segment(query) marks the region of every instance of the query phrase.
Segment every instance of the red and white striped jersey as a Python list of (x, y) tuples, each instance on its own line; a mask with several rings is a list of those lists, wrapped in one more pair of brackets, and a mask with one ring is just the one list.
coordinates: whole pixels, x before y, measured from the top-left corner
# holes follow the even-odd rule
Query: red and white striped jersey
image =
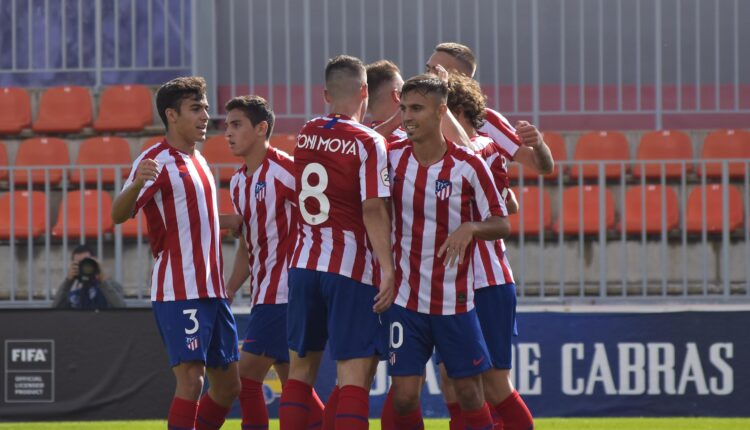
[[(512, 271), (507, 255), (504, 241), (502, 239), (495, 241), (478, 241), (474, 253), (474, 281), (475, 289), (514, 282)], [(502, 200), (505, 201), (509, 185), (506, 159), (510, 155), (496, 142), (484, 134), (480, 134), (471, 138), (477, 149), (478, 153), (485, 161), (489, 167)], [(476, 218), (481, 219), (480, 214), (475, 212)]]
[(392, 171), (392, 184), (394, 223), (393, 237), (396, 272), (395, 283), (398, 289), (395, 303), (416, 312), (443, 315), (467, 312), (473, 308), (474, 278), (471, 265), (474, 245), (469, 248), (463, 263), (446, 268), (443, 258), (437, 258), (437, 253), (449, 235), (457, 229), (462, 223), (475, 220), (473, 210), (477, 210), (483, 220), (491, 216), (507, 216), (505, 205), (501, 200), (488, 168), (482, 159), (468, 150), (448, 141), (448, 149), (441, 160), (427, 167), (421, 165), (413, 155), (413, 145), (409, 138), (390, 145), (388, 153)]
[(141, 153), (135, 161), (123, 189), (133, 182), (138, 165), (142, 159), (154, 159), (158, 164), (160, 172), (156, 180), (147, 182), (138, 195), (133, 216), (142, 208), (145, 213), (152, 252), (156, 260), (151, 278), (151, 301), (171, 301), (204, 298), (227, 298), (223, 278), (223, 270), (216, 188), (210, 169), (205, 159), (197, 149), (190, 155), (173, 148), (164, 140)]
[[(386, 138), (386, 142), (389, 144), (403, 139), (407, 137), (405, 130), (400, 126), (399, 126)], [(370, 127), (374, 129), (378, 125), (383, 121), (372, 121)]]
[(333, 114), (326, 117), (319, 117), (308, 122), (299, 133), (295, 153), (295, 171), (296, 187), (298, 191), (299, 229), (294, 253), (290, 267), (294, 267), (340, 274), (366, 284), (373, 284), (374, 259), (362, 219), (362, 202), (368, 199), (390, 196), (388, 177), (386, 146), (383, 137), (371, 129), (343, 115)]
[(292, 210), (297, 198), (294, 180), (294, 161), (286, 154), (270, 146), (263, 162), (254, 173), (248, 175), (247, 166), (243, 165), (232, 177), (230, 183), (230, 193), (235, 210), (243, 219), (243, 232), (248, 248), (248, 262), (250, 269), (250, 280), (252, 304), (278, 304), (287, 303), (288, 299), (287, 273), (294, 239), (296, 238), (297, 224), (296, 210)]
[(509, 161), (513, 161), (517, 150), (522, 144), (514, 128), (506, 118), (498, 112), (487, 107), (485, 110), (485, 121), (479, 131), (487, 135), (495, 141), (509, 156)]

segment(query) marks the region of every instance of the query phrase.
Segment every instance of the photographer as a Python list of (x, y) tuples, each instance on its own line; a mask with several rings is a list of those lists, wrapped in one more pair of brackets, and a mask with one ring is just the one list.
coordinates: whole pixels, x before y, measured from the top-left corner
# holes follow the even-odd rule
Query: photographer
[(103, 278), (99, 262), (93, 256), (91, 250), (85, 245), (80, 245), (72, 251), (72, 261), (68, 275), (57, 291), (53, 303), (53, 308), (68, 309), (96, 309), (119, 308), (125, 307), (122, 287), (117, 282)]

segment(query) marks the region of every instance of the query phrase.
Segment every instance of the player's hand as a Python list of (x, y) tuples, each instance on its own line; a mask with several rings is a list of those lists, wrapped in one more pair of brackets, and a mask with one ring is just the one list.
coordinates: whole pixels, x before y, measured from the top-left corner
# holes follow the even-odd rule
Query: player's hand
[(231, 305), (233, 302), (236, 292), (236, 291), (230, 288), (227, 288), (226, 290), (227, 298), (227, 302)]
[(373, 306), (373, 311), (376, 313), (383, 313), (390, 307), (394, 300), (395, 292), (394, 284), (395, 282), (395, 274), (393, 270), (387, 271), (381, 271), (381, 281), (379, 287), (379, 291), (374, 298), (375, 302)]
[(71, 281), (76, 278), (78, 274), (79, 266), (78, 262), (73, 261), (70, 266), (68, 274), (66, 280)]
[(242, 216), (235, 214), (228, 214), (226, 215), (220, 215), (220, 227), (224, 229), (228, 229), (233, 238), (237, 238), (241, 237), (243, 222)]
[(136, 172), (135, 177), (133, 182), (140, 188), (144, 188), (143, 187), (147, 181), (155, 181), (159, 174), (159, 165), (155, 160), (151, 159), (143, 159), (138, 165)]
[(447, 84), (448, 84), (449, 80), (449, 73), (443, 66), (438, 64), (434, 69), (435, 69), (435, 73), (440, 80)]
[(532, 147), (536, 147), (540, 145), (543, 141), (542, 135), (536, 127), (526, 121), (518, 121), (515, 126), (516, 132), (522, 143), (524, 145)]
[(476, 228), (472, 222), (467, 222), (462, 224), (452, 233), (448, 237), (439, 250), (437, 256), (444, 259), (444, 265), (451, 267), (457, 263), (461, 264), (464, 260), (467, 249), (474, 239), (474, 233)]

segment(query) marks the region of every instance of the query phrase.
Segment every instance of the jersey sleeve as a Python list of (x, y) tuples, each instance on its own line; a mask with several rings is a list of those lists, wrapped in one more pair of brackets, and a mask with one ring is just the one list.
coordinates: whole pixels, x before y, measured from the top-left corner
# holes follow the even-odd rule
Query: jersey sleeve
[(360, 154), (361, 163), (359, 172), (361, 200), (364, 201), (368, 199), (382, 197), (390, 197), (390, 185), (388, 167), (388, 161), (385, 140), (379, 135), (373, 133), (367, 141), (363, 142), (358, 139), (358, 144), (360, 148)]
[(242, 215), (239, 206), (239, 189), (238, 185), (239, 179), (239, 174), (236, 173), (231, 179), (229, 188), (232, 204), (235, 214)]
[[(156, 192), (160, 190), (161, 183), (164, 181), (163, 176), (167, 173), (163, 162), (157, 161), (159, 168), (159, 173), (156, 179), (147, 181), (140, 191), (136, 201), (136, 204), (131, 217), (135, 217), (138, 211), (150, 201)], [(123, 186), (122, 191), (123, 191), (133, 183), (136, 176), (138, 166), (148, 153), (144, 152), (133, 163), (130, 173)]]
[(508, 217), (508, 214), (504, 199), (500, 199), (500, 194), (490, 171), (485, 162), (480, 157), (473, 157), (470, 161), (472, 173), (470, 179), (474, 192), (475, 201), (482, 220), (484, 220), (492, 216)]
[(503, 115), (498, 112), (491, 109), (486, 109), (486, 113), (485, 122), (479, 130), (488, 135), (509, 155), (511, 161), (513, 160), (518, 149), (522, 144), (514, 128)]

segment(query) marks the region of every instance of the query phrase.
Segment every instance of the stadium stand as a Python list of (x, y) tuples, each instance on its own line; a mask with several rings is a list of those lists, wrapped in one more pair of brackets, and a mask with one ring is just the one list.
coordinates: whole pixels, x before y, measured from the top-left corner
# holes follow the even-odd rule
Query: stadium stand
[[(686, 133), (678, 130), (649, 131), (642, 136), (637, 151), (636, 160), (641, 161), (670, 160), (693, 160), (693, 150), (690, 138)], [(659, 179), (661, 175), (661, 163), (647, 163), (643, 165), (635, 163), (633, 170), (633, 176), (639, 179), (643, 173), (648, 179)], [(664, 164), (665, 179), (679, 179), (683, 174), (682, 163), (677, 162)], [(691, 174), (694, 170), (694, 165), (686, 162), (685, 169), (685, 174)]]
[[(617, 131), (600, 131), (598, 132), (590, 132), (582, 135), (577, 142), (573, 159), (577, 161), (609, 161), (630, 160), (629, 149), (628, 143), (626, 137), (621, 133)], [(579, 175), (582, 175), (584, 179), (596, 179), (599, 175), (599, 165), (595, 163), (579, 166), (575, 165), (571, 167), (570, 175), (572, 179), (578, 179)], [(604, 170), (606, 179), (616, 179), (626, 173), (621, 166), (615, 163), (605, 164)]]
[(165, 135), (160, 135), (156, 136), (153, 136), (146, 139), (141, 146), (139, 154), (145, 151), (145, 150), (158, 143), (165, 139)]
[[(101, 220), (102, 234), (113, 232), (113, 223), (111, 215), (112, 198), (108, 192), (98, 192), (94, 190), (76, 190), (67, 193), (66, 204), (61, 203), (58, 209), (57, 221), (52, 230), (52, 237), (60, 238), (67, 234), (67, 238), (79, 238), (82, 233), (84, 238), (95, 238), (99, 236), (99, 220)], [(101, 198), (101, 212), (99, 212), (99, 198)], [(64, 213), (67, 213), (67, 221), (65, 218)]]
[(14, 87), (0, 88), (0, 134), (17, 134), (31, 125), (31, 103), (29, 94), (25, 89)]
[[(722, 185), (716, 184), (710, 184), (705, 187), (706, 201), (705, 209), (706, 213), (706, 230), (709, 234), (722, 232), (723, 205), (722, 201), (724, 189)], [(688, 197), (686, 208), (686, 228), (688, 233), (702, 233), (703, 228), (702, 224), (703, 218), (702, 210), (703, 206), (702, 187), (698, 186), (693, 188)], [(728, 217), (728, 228), (730, 232), (741, 227), (744, 221), (743, 198), (739, 190), (734, 185), (729, 185), (727, 190), (729, 210)]]
[[(46, 199), (44, 192), (38, 191), (15, 191), (12, 193), (8, 192), (0, 195), (0, 240), (9, 240), (11, 236), (12, 231), (16, 240), (28, 239), (30, 237), (38, 237), (45, 233), (46, 213), (45, 211)], [(14, 217), (12, 225), (11, 223), (11, 199), (13, 202), (13, 211)]]
[(42, 94), (36, 119), (31, 126), (35, 133), (75, 133), (81, 131), (92, 122), (92, 102), (90, 94), (87, 88), (76, 86), (51, 87)]
[[(535, 186), (524, 186), (522, 190), (518, 188), (513, 189), (520, 206), (520, 212), (509, 216), (509, 220), (511, 225), (511, 235), (519, 235), (521, 232), (521, 216), (523, 219), (523, 231), (524, 235), (537, 235), (542, 234), (551, 227), (552, 221), (552, 207), (551, 200), (548, 193)], [(543, 224), (540, 227), (540, 218)], [(542, 200), (540, 205), (540, 196)]]
[[(548, 146), (555, 162), (556, 163), (552, 173), (545, 175), (545, 178), (550, 179), (558, 178), (559, 170), (558, 162), (563, 161), (567, 161), (567, 152), (564, 137), (558, 133), (552, 132), (544, 132), (543, 137), (545, 142)], [(518, 180), (520, 175), (518, 164), (513, 163), (508, 165), (508, 175), (511, 180)], [(524, 179), (534, 179), (538, 178), (538, 173), (528, 168), (524, 168)], [(562, 174), (566, 173), (565, 168)]]
[(142, 131), (145, 127), (153, 122), (153, 113), (152, 102), (153, 96), (148, 88), (143, 85), (114, 85), (106, 88), (101, 95), (97, 118), (93, 125), (93, 129), (99, 132), (133, 132)]
[(145, 216), (142, 212), (138, 218), (132, 218), (128, 220), (121, 225), (121, 229), (123, 238), (129, 239), (133, 239), (138, 238), (138, 219), (142, 220), (141, 221), (141, 233), (143, 240), (148, 241), (148, 233), (147, 222)]
[[(599, 233), (600, 200), (599, 196), (601, 187), (590, 185), (567, 187), (563, 192), (560, 212), (562, 213), (562, 232), (566, 234), (579, 234), (579, 231), (586, 235)], [(615, 210), (613, 197), (611, 190), (604, 188), (605, 202), (605, 229), (612, 229), (615, 225)], [(552, 224), (555, 232), (559, 232), (560, 228), (560, 222), (557, 222)]]
[(293, 156), (295, 150), (297, 139), (296, 135), (288, 134), (278, 134), (276, 135), (272, 135), (270, 139), (270, 145)]
[(8, 169), (9, 163), (7, 151), (5, 143), (2, 141), (0, 141), (0, 181), (5, 181), (8, 177)]
[(62, 169), (52, 169), (46, 170), (40, 166), (66, 166), (70, 165), (68, 149), (64, 140), (58, 138), (48, 137), (38, 137), (24, 140), (19, 146), (14, 165), (17, 167), (37, 167), (30, 170), (16, 170), (13, 182), (17, 185), (24, 185), (31, 181), (32, 185), (43, 185), (45, 182), (45, 172), (49, 171), (49, 181), (51, 185), (57, 185), (61, 181), (63, 173)]
[[(80, 146), (76, 162), (76, 166), (99, 165), (122, 165), (120, 170), (122, 179), (127, 177), (132, 162), (130, 154), (130, 147), (128, 141), (120, 137), (95, 137), (84, 140)], [(101, 179), (102, 185), (109, 186), (114, 185), (116, 172), (114, 168), (99, 169), (95, 168), (88, 169), (72, 169), (70, 173), (71, 184), (78, 185), (82, 180), (87, 185), (96, 185), (98, 181), (98, 171), (101, 170)]]
[[(728, 172), (731, 179), (743, 179), (746, 173), (745, 167), (750, 156), (750, 131), (729, 129), (727, 130), (717, 130), (711, 133), (705, 138), (701, 154), (701, 158), (705, 160), (718, 159), (742, 159), (746, 162), (728, 163)], [(711, 178), (721, 178), (722, 165), (719, 163), (706, 163), (705, 168), (707, 176)]]
[[(208, 138), (204, 143), (200, 151), (211, 167), (214, 172), (218, 171), (218, 178), (221, 183), (228, 183), (234, 173), (241, 163), (241, 159), (233, 155), (230, 150), (226, 138), (222, 135), (215, 135)], [(228, 164), (232, 166), (217, 167), (216, 164)]]
[[(639, 186), (630, 187), (625, 194), (625, 208), (622, 212), (622, 218), (621, 222), (625, 221), (625, 230), (627, 234), (640, 234), (643, 230), (648, 234), (660, 233), (662, 229), (662, 211), (665, 215), (665, 230), (670, 231), (679, 227), (679, 207), (677, 194), (673, 188), (669, 186), (653, 185)], [(665, 206), (662, 206), (662, 191), (664, 194)]]

